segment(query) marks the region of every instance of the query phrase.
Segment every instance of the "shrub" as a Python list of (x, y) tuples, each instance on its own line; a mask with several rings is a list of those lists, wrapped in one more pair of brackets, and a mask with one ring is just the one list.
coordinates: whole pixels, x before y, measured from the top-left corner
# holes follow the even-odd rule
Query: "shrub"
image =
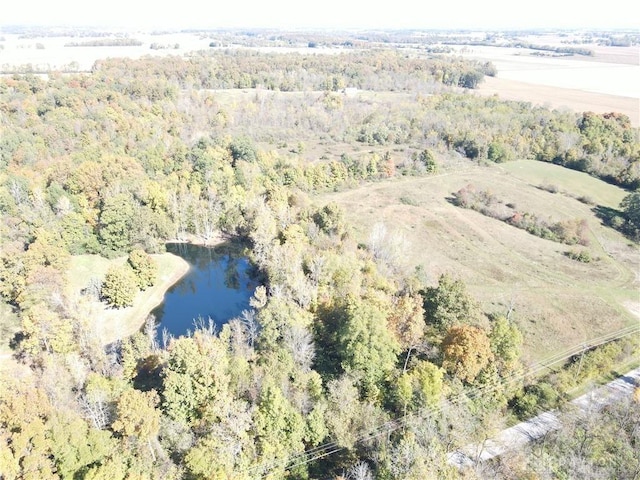
[(414, 198), (406, 195), (402, 195), (399, 200), (402, 204), (412, 206), (419, 206), (419, 202)]
[(582, 195), (582, 196), (577, 197), (577, 200), (587, 205), (591, 206), (595, 205), (595, 201), (590, 196), (586, 195)]
[(512, 400), (511, 406), (515, 414), (522, 420), (536, 416), (542, 411), (554, 408), (556, 407), (560, 398), (556, 387), (546, 382), (541, 382), (537, 384), (527, 386), (522, 393)]
[(590, 254), (587, 250), (570, 250), (564, 254), (571, 259), (584, 263), (589, 263), (593, 260)]
[(555, 235), (559, 241), (570, 245), (579, 244), (585, 246), (589, 245), (588, 230), (588, 225), (585, 219), (575, 219), (573, 220), (568, 220), (554, 223), (549, 228)]
[(550, 193), (558, 193), (559, 190), (557, 186), (553, 184), (547, 183), (540, 185), (539, 188)]
[(505, 145), (499, 142), (491, 142), (488, 147), (487, 156), (489, 160), (498, 163), (502, 163), (506, 162), (510, 160), (510, 154)]

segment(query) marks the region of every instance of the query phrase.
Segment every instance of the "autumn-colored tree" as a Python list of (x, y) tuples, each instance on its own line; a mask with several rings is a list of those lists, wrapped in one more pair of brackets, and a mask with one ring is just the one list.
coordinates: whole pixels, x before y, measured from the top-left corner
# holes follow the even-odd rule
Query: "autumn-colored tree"
[(157, 265), (151, 256), (142, 250), (140, 249), (136, 249), (129, 253), (127, 262), (133, 271), (137, 280), (137, 284), (141, 291), (149, 287), (154, 285), (157, 279)]
[(26, 271), (23, 259), (23, 250), (19, 247), (14, 245), (14, 248), (5, 248), (3, 252), (0, 252), (0, 295), (8, 302), (15, 303), (23, 293), (26, 286)]
[(20, 349), (25, 352), (32, 354), (36, 354), (42, 351), (50, 353), (67, 353), (76, 349), (78, 345), (74, 342), (73, 327), (72, 319), (62, 317), (56, 312), (43, 303), (38, 303), (24, 310), (22, 316), (22, 328), (23, 338), (20, 344)]
[(389, 329), (399, 343), (401, 348), (405, 350), (418, 345), (424, 337), (425, 331), (424, 312), (422, 299), (417, 295), (403, 295), (395, 299), (393, 307), (388, 318), (388, 323)]
[(32, 268), (37, 265), (46, 266), (50, 266), (59, 271), (65, 271), (68, 266), (70, 258), (69, 254), (64, 248), (59, 234), (40, 228), (36, 233), (36, 238), (28, 247), (24, 257), (25, 264), (28, 269)]
[(492, 352), (489, 338), (484, 330), (478, 327), (466, 325), (457, 325), (450, 328), (447, 332), (442, 342), (443, 362), (443, 367), (450, 373), (466, 382), (472, 382), (484, 367), (485, 368), (494, 357)]
[(46, 423), (48, 417), (52, 412), (52, 407), (45, 392), (31, 381), (19, 381), (5, 377), (0, 380), (0, 471), (4, 477), (14, 479), (36, 480), (57, 478), (51, 454), (51, 440), (48, 434)]
[(155, 391), (141, 392), (132, 388), (123, 392), (118, 399), (116, 407), (116, 419), (112, 425), (113, 430), (138, 448), (146, 445), (151, 456), (155, 459), (155, 455), (153, 443), (158, 434), (161, 413), (156, 407), (159, 402), (159, 397)]
[(106, 274), (102, 285), (101, 294), (108, 304), (116, 308), (127, 307), (133, 305), (134, 300), (138, 290), (138, 281), (132, 269), (127, 265), (110, 267)]

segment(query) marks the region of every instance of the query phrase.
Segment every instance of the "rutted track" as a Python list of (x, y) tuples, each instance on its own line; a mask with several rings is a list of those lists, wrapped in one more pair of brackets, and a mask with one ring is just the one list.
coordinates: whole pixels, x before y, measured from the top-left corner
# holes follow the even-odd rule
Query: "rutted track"
[[(522, 447), (528, 443), (542, 437), (549, 432), (562, 428), (562, 423), (554, 411), (546, 411), (528, 420), (502, 431), (496, 436), (480, 445), (470, 445), (448, 455), (448, 462), (460, 468), (470, 467), (479, 462), (485, 461), (508, 452)], [(590, 409), (616, 402), (627, 396), (633, 395), (635, 388), (640, 388), (640, 368), (636, 368), (615, 380), (575, 399), (570, 402), (582, 411), (587, 413)]]

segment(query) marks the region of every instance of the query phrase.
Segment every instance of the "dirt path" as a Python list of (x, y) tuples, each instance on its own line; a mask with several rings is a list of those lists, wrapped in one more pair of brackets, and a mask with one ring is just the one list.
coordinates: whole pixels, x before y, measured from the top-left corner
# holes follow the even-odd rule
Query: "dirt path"
[[(554, 430), (561, 428), (561, 422), (554, 411), (547, 411), (533, 418), (502, 431), (495, 437), (480, 445), (469, 445), (457, 451), (448, 454), (448, 462), (460, 468), (472, 466), (476, 463), (485, 461), (513, 450), (519, 449), (531, 441), (535, 440)], [(612, 403), (633, 394), (635, 389), (640, 387), (640, 368), (636, 368), (619, 378), (605, 385), (575, 399), (570, 403), (586, 412), (593, 408), (597, 408), (604, 405)]]

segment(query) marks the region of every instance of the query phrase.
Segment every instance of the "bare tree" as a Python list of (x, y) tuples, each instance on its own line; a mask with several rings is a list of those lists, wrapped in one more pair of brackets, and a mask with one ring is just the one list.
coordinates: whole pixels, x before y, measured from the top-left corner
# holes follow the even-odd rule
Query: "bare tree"
[(308, 262), (309, 276), (310, 279), (315, 286), (318, 286), (326, 263), (326, 259), (321, 255), (314, 255), (312, 259)]
[(199, 237), (203, 240), (205, 244), (209, 244), (216, 236), (219, 230), (219, 221), (222, 211), (222, 207), (220, 202), (212, 191), (209, 190), (207, 194), (207, 198), (198, 202), (198, 206), (194, 212), (194, 219), (196, 234)]
[(259, 335), (260, 326), (256, 318), (256, 311), (253, 309), (249, 310), (243, 310), (241, 313), (240, 320), (244, 326), (246, 330), (248, 342), (250, 347), (254, 348), (255, 341)]
[(350, 467), (346, 477), (349, 480), (373, 480), (373, 475), (367, 463), (362, 461), (357, 463)]
[(162, 331), (162, 341), (163, 349), (166, 350), (171, 341), (174, 337), (173, 336), (168, 330), (165, 326)]
[(157, 336), (157, 325), (155, 316), (150, 314), (146, 317), (144, 328), (144, 332), (149, 342), (150, 349), (155, 352), (159, 349), (158, 341)]
[(111, 423), (112, 409), (108, 401), (106, 392), (102, 391), (96, 391), (89, 395), (84, 393), (78, 400), (84, 416), (90, 421), (95, 428), (103, 430)]
[(63, 195), (63, 196), (59, 197), (54, 208), (55, 212), (58, 217), (63, 217), (73, 212), (74, 210), (73, 206), (71, 202), (67, 196)]
[(187, 239), (187, 226), (189, 223), (189, 214), (190, 208), (193, 203), (193, 197), (190, 193), (174, 192), (169, 195), (169, 211), (175, 226), (175, 238), (180, 241)]
[(232, 352), (242, 358), (248, 359), (252, 357), (254, 352), (253, 345), (255, 342), (255, 338), (257, 335), (257, 321), (256, 323), (256, 331), (251, 335), (247, 326), (242, 320), (241, 318), (235, 318), (230, 320), (225, 327), (229, 330), (229, 341)]
[(214, 336), (216, 332), (216, 326), (215, 321), (211, 317), (207, 317), (207, 321), (203, 316), (199, 316), (193, 321), (194, 325), (194, 333), (198, 331), (205, 334), (210, 336)]
[(310, 371), (315, 357), (315, 348), (312, 335), (305, 326), (294, 325), (288, 328), (287, 328), (284, 334), (284, 343), (290, 351), (295, 362), (304, 371)]
[(14, 179), (9, 182), (9, 192), (17, 206), (21, 206), (28, 201), (28, 194), (20, 183)]

